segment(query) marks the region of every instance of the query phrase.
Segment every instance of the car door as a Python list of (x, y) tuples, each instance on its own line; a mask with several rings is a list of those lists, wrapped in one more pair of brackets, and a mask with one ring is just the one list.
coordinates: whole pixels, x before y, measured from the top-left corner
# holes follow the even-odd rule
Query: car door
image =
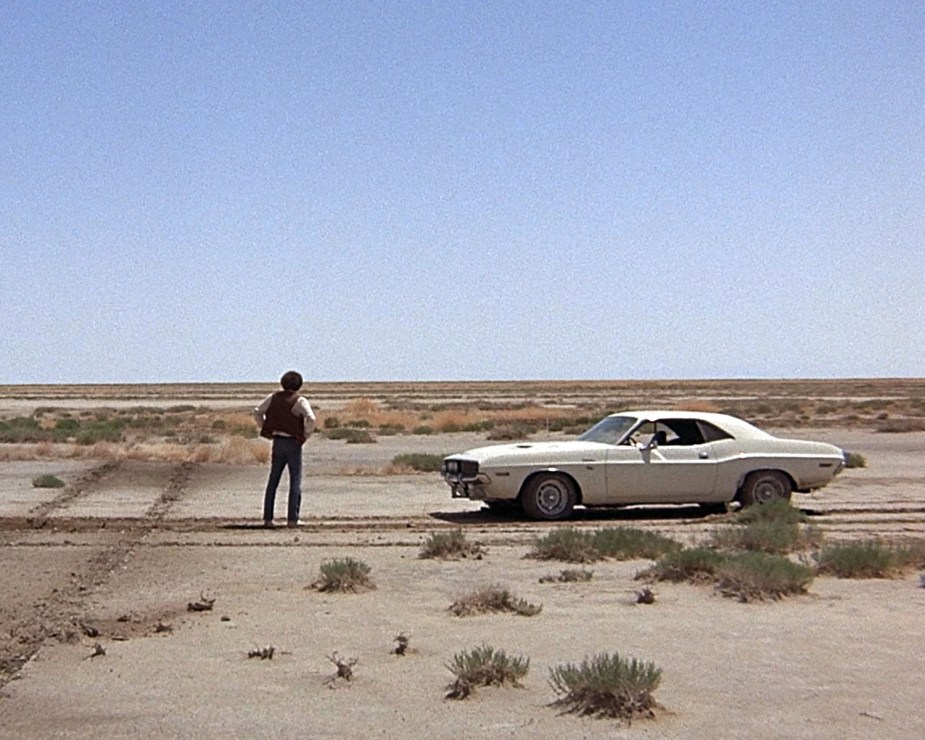
[[(653, 423), (642, 427), (634, 437), (635, 444), (618, 445), (610, 450), (606, 465), (606, 482), (609, 503), (683, 503), (713, 500), (718, 467), (711, 443), (705, 441), (695, 425), (674, 424), (674, 428), (685, 432), (680, 435), (660, 424)], [(654, 436), (666, 432), (656, 445), (651, 444)]]

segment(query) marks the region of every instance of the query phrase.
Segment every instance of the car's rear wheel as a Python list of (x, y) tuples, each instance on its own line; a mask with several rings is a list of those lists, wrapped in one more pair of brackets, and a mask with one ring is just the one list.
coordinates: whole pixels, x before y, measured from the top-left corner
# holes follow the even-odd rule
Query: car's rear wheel
[(568, 518), (572, 512), (577, 498), (575, 487), (571, 480), (559, 474), (549, 473), (537, 475), (529, 481), (521, 497), (521, 505), (527, 515), (532, 518), (546, 520), (556, 520)]
[(759, 471), (749, 474), (746, 478), (741, 490), (739, 499), (743, 507), (765, 504), (780, 500), (790, 500), (792, 492), (792, 485), (788, 476), (781, 472), (773, 471)]

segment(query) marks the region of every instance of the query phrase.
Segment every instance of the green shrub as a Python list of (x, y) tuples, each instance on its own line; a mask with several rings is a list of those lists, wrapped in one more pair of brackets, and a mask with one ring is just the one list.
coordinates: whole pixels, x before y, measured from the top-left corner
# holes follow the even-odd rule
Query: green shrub
[(62, 418), (55, 421), (54, 431), (60, 433), (73, 433), (79, 428), (80, 423), (77, 419), (71, 418)]
[(491, 645), (485, 645), (455, 654), (446, 666), (457, 678), (448, 687), (447, 697), (457, 699), (467, 698), (477, 686), (502, 686), (509, 684), (515, 687), (521, 687), (521, 679), (525, 677), (529, 669), (529, 658), (508, 656), (503, 650), (495, 650)]
[(614, 527), (587, 532), (569, 528), (556, 529), (543, 536), (535, 539), (533, 549), (527, 556), (543, 560), (556, 560), (575, 563), (586, 563), (595, 562), (604, 558), (612, 558), (621, 560), (639, 558), (657, 558), (667, 553), (681, 549), (680, 543), (656, 533), (629, 527)]
[(61, 488), (66, 486), (65, 482), (56, 476), (51, 474), (44, 474), (32, 479), (32, 486), (36, 488)]
[(818, 530), (783, 521), (766, 521), (756, 520), (744, 526), (737, 526), (714, 531), (711, 541), (716, 548), (728, 550), (742, 550), (763, 552), (775, 554), (784, 554), (800, 550), (807, 550), (818, 545), (821, 539), (821, 534)]
[(404, 426), (400, 424), (386, 424), (378, 427), (377, 432), (378, 436), (394, 436), (404, 431)]
[(375, 440), (369, 432), (365, 430), (344, 427), (340, 427), (324, 431), (324, 435), (331, 440), (346, 440), (347, 444), (370, 443), (374, 443)]
[(320, 567), (320, 577), (312, 586), (320, 591), (331, 592), (347, 592), (352, 593), (374, 589), (375, 586), (370, 577), (371, 568), (366, 563), (348, 557), (343, 559), (336, 559), (322, 563)]
[(566, 569), (560, 571), (558, 575), (549, 575), (540, 577), (539, 582), (544, 583), (560, 582), (563, 583), (584, 582), (592, 580), (593, 575), (593, 571), (582, 569)]
[(324, 429), (333, 429), (340, 428), (341, 424), (340, 420), (336, 417), (331, 416), (324, 419), (323, 425)]
[(598, 530), (591, 537), (591, 545), (600, 556), (623, 560), (640, 558), (655, 559), (668, 553), (680, 550), (682, 546), (676, 541), (657, 533), (630, 527), (617, 527)]
[(46, 441), (50, 438), (51, 434), (49, 430), (42, 429), (38, 421), (30, 417), (17, 417), (0, 422), (0, 443), (22, 443)]
[(779, 599), (786, 595), (805, 593), (813, 579), (814, 574), (812, 569), (783, 557), (762, 552), (744, 552), (729, 557), (717, 567), (715, 575), (718, 589), (726, 596), (733, 596), (744, 602), (760, 599)]
[(468, 542), (462, 530), (454, 530), (447, 533), (433, 533), (423, 545), (418, 557), (425, 559), (438, 558), (442, 559), (481, 558), (483, 551), (482, 545)]
[(806, 515), (799, 509), (795, 507), (788, 500), (775, 500), (759, 506), (752, 506), (744, 508), (735, 514), (734, 521), (744, 524), (749, 524), (755, 522), (779, 522), (797, 524), (807, 521)]
[(852, 469), (853, 468), (867, 468), (867, 460), (862, 454), (858, 453), (845, 451), (844, 455), (846, 463), (846, 468)]
[(595, 716), (613, 718), (630, 722), (638, 718), (652, 718), (658, 705), (652, 694), (660, 684), (661, 671), (654, 663), (624, 658), (617, 653), (600, 653), (589, 659), (584, 659), (581, 664), (562, 664), (550, 670), (549, 683), (559, 698), (553, 703), (568, 712), (586, 716)]
[(449, 611), (456, 616), (469, 616), (491, 612), (509, 612), (523, 616), (535, 616), (541, 612), (543, 606), (532, 604), (521, 598), (516, 597), (507, 590), (499, 585), (492, 585), (477, 589), (460, 597), (449, 607)]
[(416, 435), (422, 435), (426, 436), (433, 435), (434, 431), (433, 427), (426, 425), (422, 425), (415, 427), (411, 432)]
[(542, 537), (535, 538), (533, 549), (528, 553), (528, 557), (543, 560), (554, 560), (575, 563), (588, 563), (600, 560), (601, 556), (594, 546), (592, 534), (572, 528), (554, 529)]
[(422, 472), (439, 472), (445, 455), (434, 454), (430, 453), (406, 453), (397, 455), (392, 460), (392, 464), (396, 466), (410, 467), (414, 470)]
[(660, 559), (650, 568), (640, 573), (636, 578), (647, 578), (659, 581), (679, 582), (683, 581), (700, 582), (713, 579), (718, 568), (726, 560), (727, 556), (710, 549), (698, 547), (678, 551), (667, 554)]
[(820, 573), (833, 575), (839, 578), (888, 578), (897, 573), (904, 565), (901, 551), (875, 540), (867, 540), (855, 542), (834, 543), (823, 548), (818, 555), (818, 568)]
[(537, 432), (537, 427), (531, 423), (523, 422), (517, 422), (507, 425), (494, 427), (487, 436), (488, 440), (498, 441), (503, 440), (513, 440), (524, 439)]

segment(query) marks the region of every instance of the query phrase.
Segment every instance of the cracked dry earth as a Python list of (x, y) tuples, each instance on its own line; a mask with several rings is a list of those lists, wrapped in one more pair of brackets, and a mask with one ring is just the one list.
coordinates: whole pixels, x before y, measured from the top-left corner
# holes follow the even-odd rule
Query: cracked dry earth
[[(916, 571), (892, 580), (853, 581), (816, 577), (807, 596), (745, 605), (688, 584), (655, 584), (655, 604), (637, 605), (635, 573), (649, 564), (644, 561), (594, 563), (590, 582), (540, 584), (540, 579), (567, 565), (524, 559), (535, 536), (557, 527), (595, 528), (626, 525), (650, 529), (693, 544), (720, 524), (694, 507), (582, 512), (569, 524), (543, 524), (489, 514), (472, 502), (453, 501), (436, 475), (342, 475), (364, 453), (384, 457), (421, 449), (422, 440), (395, 437), (365, 451), (314, 438), (308, 448), (303, 528), (266, 530), (257, 526), (265, 469), (261, 466), (123, 461), (52, 460), (3, 463), (0, 479), (0, 735), (12, 737), (220, 736), (331, 737), (602, 737), (646, 735), (661, 737), (923, 737), (925, 594)], [(793, 436), (830, 441), (867, 456), (869, 468), (845, 471), (828, 489), (794, 499), (827, 538), (925, 538), (925, 433), (890, 435), (854, 430), (801, 430)], [(613, 722), (558, 714), (546, 678), (549, 668), (605, 650), (653, 661), (663, 669), (658, 718), (619, 728)], [(444, 700), (452, 654), (485, 643), (532, 659), (523, 689), (480, 689), (466, 701)], [(455, 618), (446, 609), (459, 594), (495, 582), (544, 609), (535, 617), (501, 615)], [(350, 556), (370, 564), (376, 590), (350, 595), (320, 593), (310, 588), (322, 561)], [(488, 551), (481, 560), (436, 561), (417, 558), (428, 534), (458, 528)], [(354, 660), (352, 681), (332, 681), (331, 654)], [(46, 472), (66, 480), (64, 489), (33, 489), (31, 479)], [(403, 632), (410, 641), (406, 655), (394, 654), (394, 638)], [(460, 436), (444, 443), (462, 450), (482, 440)], [(274, 647), (272, 660), (248, 660), (249, 652)], [(191, 612), (191, 603), (213, 600), (213, 608)]]

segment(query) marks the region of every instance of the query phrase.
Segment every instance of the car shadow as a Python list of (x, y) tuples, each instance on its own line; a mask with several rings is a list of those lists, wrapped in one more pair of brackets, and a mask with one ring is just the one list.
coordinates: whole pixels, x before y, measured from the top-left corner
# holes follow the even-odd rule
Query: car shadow
[[(567, 522), (617, 521), (625, 521), (705, 519), (717, 513), (708, 508), (695, 505), (673, 505), (671, 506), (638, 506), (619, 508), (576, 508)], [(544, 522), (530, 519), (519, 509), (501, 512), (486, 507), (480, 510), (461, 512), (429, 512), (432, 518), (456, 524), (477, 524), (510, 522), (514, 521), (540, 524)]]

